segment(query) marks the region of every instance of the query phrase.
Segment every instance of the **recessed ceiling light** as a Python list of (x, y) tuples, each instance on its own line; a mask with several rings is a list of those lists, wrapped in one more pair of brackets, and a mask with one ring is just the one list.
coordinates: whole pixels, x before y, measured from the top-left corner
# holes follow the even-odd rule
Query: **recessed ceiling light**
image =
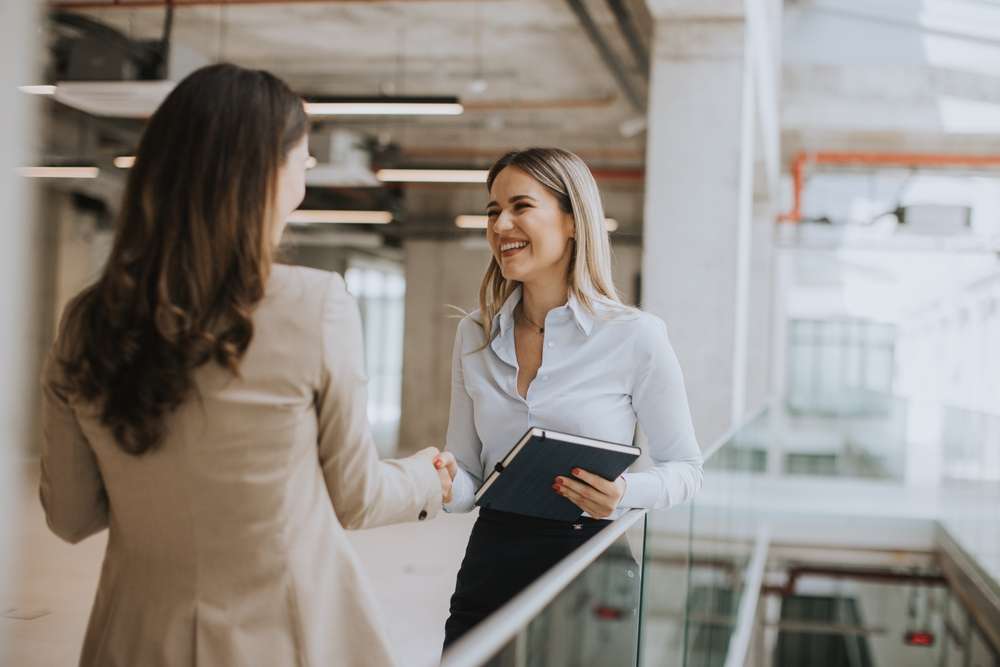
[(53, 178), (76, 179), (94, 179), (98, 177), (99, 171), (98, 167), (88, 166), (32, 166), (34, 167), (20, 167), (19, 172), (22, 176), (30, 178)]
[(113, 163), (115, 167), (122, 169), (128, 169), (133, 167), (135, 160), (135, 156), (119, 156), (114, 158)]
[(328, 210), (299, 209), (291, 213), (287, 220), (288, 223), (297, 224), (386, 224), (392, 221), (392, 214), (387, 211)]
[(434, 183), (485, 183), (488, 175), (488, 170), (431, 169), (382, 169), (376, 172), (376, 177), (383, 182), (411, 182)]

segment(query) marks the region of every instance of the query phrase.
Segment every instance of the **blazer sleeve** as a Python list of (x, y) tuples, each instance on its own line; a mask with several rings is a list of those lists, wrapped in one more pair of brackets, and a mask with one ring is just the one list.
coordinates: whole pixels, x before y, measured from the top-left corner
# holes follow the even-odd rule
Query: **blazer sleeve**
[(420, 455), (394, 460), (379, 460), (367, 419), (367, 379), (364, 369), (363, 338), (358, 308), (339, 275), (332, 274), (324, 301), (322, 321), (321, 367), (316, 399), (319, 429), (318, 436), (319, 457), (326, 485), (338, 518), (346, 528), (365, 528), (434, 517), (440, 509), (442, 497), (439, 477), (429, 457)]
[(482, 444), (475, 426), (473, 401), (466, 387), (462, 359), (464, 346), (463, 325), (467, 320), (462, 320), (457, 329), (452, 358), (452, 376), (449, 417), (446, 440), (446, 449), (455, 455), (458, 466), (458, 472), (453, 482), (452, 499), (444, 508), (446, 512), (468, 512), (473, 510), (475, 505), (475, 494), (483, 482), (483, 468), (481, 460)]
[(42, 378), (42, 437), (40, 461), (41, 470), (39, 492), (47, 523), (52, 532), (67, 542), (76, 543), (108, 526), (109, 514), (108, 498), (95, 454), (85, 436), (64, 392), (59, 388), (62, 377), (57, 358), (61, 334), (45, 362)]

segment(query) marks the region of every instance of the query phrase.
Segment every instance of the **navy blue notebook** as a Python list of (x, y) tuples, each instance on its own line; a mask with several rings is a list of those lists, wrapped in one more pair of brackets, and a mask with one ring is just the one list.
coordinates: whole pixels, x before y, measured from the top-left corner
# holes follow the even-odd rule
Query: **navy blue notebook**
[(610, 480), (616, 479), (640, 455), (640, 449), (634, 446), (611, 443), (539, 428), (530, 428), (496, 467), (475, 495), (476, 504), (483, 508), (555, 520), (573, 521), (581, 516), (582, 510), (570, 501), (554, 491), (552, 487), (556, 476), (572, 477), (571, 470), (577, 467)]

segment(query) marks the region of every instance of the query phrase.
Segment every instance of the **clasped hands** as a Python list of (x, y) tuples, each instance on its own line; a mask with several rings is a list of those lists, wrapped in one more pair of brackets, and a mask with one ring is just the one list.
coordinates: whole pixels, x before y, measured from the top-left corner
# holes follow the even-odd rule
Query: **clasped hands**
[[(613, 482), (579, 468), (574, 468), (571, 472), (574, 478), (559, 476), (554, 479), (553, 490), (571, 501), (590, 516), (599, 519), (608, 518), (617, 507), (625, 492), (625, 481), (621, 476)], [(458, 471), (456, 459), (451, 452), (439, 452), (433, 447), (424, 451), (434, 450), (433, 464), (438, 473), (442, 488), (442, 499), (444, 503), (451, 502), (453, 481)]]

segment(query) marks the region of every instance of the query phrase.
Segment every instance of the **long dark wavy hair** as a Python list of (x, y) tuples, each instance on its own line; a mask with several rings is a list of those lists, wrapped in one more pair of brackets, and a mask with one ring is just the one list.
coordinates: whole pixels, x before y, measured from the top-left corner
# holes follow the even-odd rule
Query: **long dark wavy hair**
[(67, 393), (100, 408), (100, 418), (123, 450), (136, 456), (158, 446), (164, 440), (166, 419), (193, 390), (193, 371), (211, 360), (238, 375), (240, 362), (254, 335), (251, 313), (264, 294), (272, 263), (273, 215), (278, 173), (288, 154), (309, 129), (302, 100), (279, 79), (267, 72), (220, 64), (199, 69), (179, 83), (153, 115), (144, 132), (129, 176), (110, 257), (100, 279), (72, 301), (65, 315), (59, 359)]

